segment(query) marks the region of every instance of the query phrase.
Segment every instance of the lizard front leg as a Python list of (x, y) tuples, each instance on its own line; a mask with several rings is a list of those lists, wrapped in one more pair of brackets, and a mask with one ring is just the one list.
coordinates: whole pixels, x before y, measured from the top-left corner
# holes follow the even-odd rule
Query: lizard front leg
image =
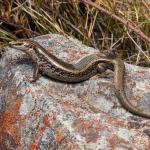
[(40, 65), (41, 64), (37, 63), (36, 62), (34, 70), (33, 75), (32, 77), (28, 78), (29, 82), (35, 82), (39, 77), (39, 69)]

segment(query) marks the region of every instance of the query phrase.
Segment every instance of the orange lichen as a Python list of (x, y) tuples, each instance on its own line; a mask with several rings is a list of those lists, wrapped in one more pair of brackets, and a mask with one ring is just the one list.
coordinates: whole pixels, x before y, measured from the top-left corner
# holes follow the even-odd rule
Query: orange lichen
[(69, 142), (68, 144), (67, 142), (67, 145), (66, 150), (73, 150), (74, 148), (73, 149), (74, 145), (73, 144)]
[[(1, 124), (0, 133), (1, 137), (0, 142), (0, 144), (6, 144), (5, 141), (10, 139), (10, 137), (13, 144), (12, 147), (18, 145), (20, 145), (21, 141), (20, 137), (20, 133), (17, 131), (20, 131), (21, 126), (24, 122), (25, 120), (21, 118), (21, 115), (20, 117), (19, 112), (20, 106), (22, 102), (22, 97), (17, 97), (17, 99), (13, 103), (8, 106), (6, 111), (3, 114), (0, 119)], [(19, 120), (19, 125), (17, 121)], [(9, 136), (9, 139), (8, 138)]]
[(29, 150), (38, 150), (39, 146), (38, 144), (34, 143), (32, 145), (31, 143)]
[(62, 129), (57, 129), (55, 137), (56, 142), (60, 144), (64, 139), (65, 137), (64, 133)]
[(46, 128), (44, 127), (39, 127), (38, 131), (41, 133), (43, 133), (44, 132)]
[(123, 143), (126, 145), (127, 144), (128, 146), (129, 142), (130, 141), (126, 141), (120, 138), (116, 135), (112, 135), (108, 140), (110, 145), (111, 145), (111, 148), (114, 149), (120, 144)]
[(44, 124), (49, 127), (53, 127), (55, 123), (56, 119), (56, 114), (54, 112), (53, 115), (49, 116), (48, 114), (44, 116), (43, 121)]
[(92, 120), (93, 128), (97, 131), (95, 132), (99, 132), (99, 131), (104, 129), (105, 128), (104, 125), (103, 126), (99, 119), (94, 119)]
[(116, 118), (110, 117), (108, 120), (108, 124), (110, 124), (118, 128), (123, 127), (125, 127), (126, 126), (123, 121), (120, 120)]
[(84, 136), (87, 142), (91, 142), (96, 143), (98, 139), (100, 131), (104, 129), (104, 126), (100, 124), (101, 123), (97, 120), (78, 120), (74, 123), (73, 127), (78, 131), (76, 132), (80, 132), (81, 135)]
[(87, 130), (91, 129), (92, 125), (92, 122), (88, 121), (83, 121), (81, 125), (81, 130), (85, 131), (89, 131)]
[(34, 116), (37, 118), (40, 116), (40, 112), (38, 111), (36, 112), (34, 112)]

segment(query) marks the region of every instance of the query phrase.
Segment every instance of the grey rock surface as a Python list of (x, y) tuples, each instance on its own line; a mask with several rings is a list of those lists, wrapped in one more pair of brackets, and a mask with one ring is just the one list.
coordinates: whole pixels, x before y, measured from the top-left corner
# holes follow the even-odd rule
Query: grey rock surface
[[(114, 149), (118, 150), (122, 149), (124, 150), (133, 149), (146, 150), (150, 149), (150, 120), (135, 116), (124, 109), (120, 104), (114, 93), (114, 88), (113, 77), (107, 78), (103, 78), (97, 75), (84, 82), (73, 84), (61, 83), (53, 80), (46, 77), (42, 76), (34, 83), (29, 83), (27, 77), (32, 76), (34, 64), (29, 61), (22, 61), (27, 58), (26, 54), (12, 48), (6, 47), (5, 52), (0, 60), (0, 114), (1, 112), (0, 120), (1, 124), (0, 135), (0, 149), (14, 149), (18, 150), (23, 149), (29, 149), (54, 150), (58, 149), (62, 150), (94, 150), (105, 149), (109, 150)], [(150, 112), (150, 69), (125, 64), (126, 69), (125, 82), (125, 89), (128, 99), (137, 107), (145, 111)], [(100, 51), (86, 46), (77, 40), (70, 37), (66, 37), (55, 34), (52, 34), (33, 38), (49, 51), (58, 57), (72, 64), (85, 55), (98, 52)], [(94, 112), (95, 108), (99, 110), (98, 112)], [(17, 59), (21, 60), (19, 63)]]

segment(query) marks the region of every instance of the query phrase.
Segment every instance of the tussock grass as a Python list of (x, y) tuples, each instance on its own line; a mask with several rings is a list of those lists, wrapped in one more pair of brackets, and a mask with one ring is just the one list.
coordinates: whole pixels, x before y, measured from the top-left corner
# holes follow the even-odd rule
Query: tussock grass
[[(97, 48), (104, 52), (108, 49), (110, 53), (115, 52), (117, 58), (119, 57), (127, 62), (139, 65), (148, 66), (150, 61), (150, 42), (144, 38), (145, 35), (147, 39), (150, 39), (150, 2), (147, 0), (133, 0), (111, 0), (93, 0), (94, 4), (104, 9), (111, 14), (106, 14), (105, 12), (94, 7), (88, 4), (89, 0), (25, 0), (27, 1), (19, 0), (6, 0), (4, 1), (0, 0), (0, 45), (5, 44), (10, 41), (19, 38), (29, 38), (34, 36), (46, 34), (51, 33), (56, 33), (64, 35), (69, 35), (74, 37), (80, 40), (84, 43), (95, 48)], [(113, 18), (112, 14), (120, 18), (126, 22), (125, 24)], [(136, 33), (136, 29), (140, 30), (140, 34)], [(133, 25), (133, 29), (129, 27)]]

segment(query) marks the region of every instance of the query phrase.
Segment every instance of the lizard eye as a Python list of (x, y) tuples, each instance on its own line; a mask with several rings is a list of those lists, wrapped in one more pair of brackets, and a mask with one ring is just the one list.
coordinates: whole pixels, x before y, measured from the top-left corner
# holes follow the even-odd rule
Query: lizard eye
[(18, 46), (22, 46), (22, 43), (10, 43), (10, 44)]

